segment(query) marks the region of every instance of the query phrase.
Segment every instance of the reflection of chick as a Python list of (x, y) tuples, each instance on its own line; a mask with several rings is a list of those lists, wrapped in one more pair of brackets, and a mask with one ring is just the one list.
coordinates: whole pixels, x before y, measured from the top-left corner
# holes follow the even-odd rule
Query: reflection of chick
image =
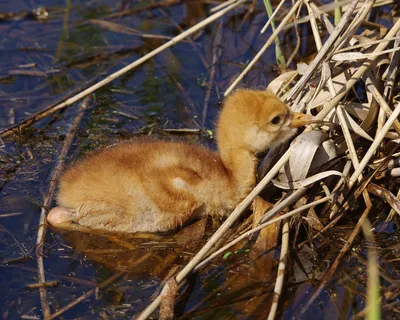
[(174, 229), (190, 220), (207, 214), (225, 216), (251, 191), (256, 181), (257, 153), (282, 142), (294, 135), (295, 129), (310, 122), (303, 114), (291, 112), (282, 102), (271, 93), (264, 91), (238, 90), (227, 98), (217, 124), (217, 139), (219, 154), (210, 150), (203, 146), (180, 142), (169, 142), (150, 139), (138, 139), (131, 142), (119, 144), (91, 154), (67, 170), (60, 180), (58, 199), (59, 207), (53, 208), (48, 215), (49, 223), (61, 229), (98, 229), (123, 232), (154, 232)]

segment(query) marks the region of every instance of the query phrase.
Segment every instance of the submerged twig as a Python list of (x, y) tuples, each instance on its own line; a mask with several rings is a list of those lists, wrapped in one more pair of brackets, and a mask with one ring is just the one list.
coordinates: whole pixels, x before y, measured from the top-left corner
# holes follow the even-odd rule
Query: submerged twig
[[(118, 272), (112, 276), (107, 279), (95, 288), (90, 290), (65, 306), (56, 312), (52, 314), (50, 319), (54, 319), (58, 317), (62, 314), (70, 309), (79, 303), (85, 300), (95, 293), (96, 291), (97, 290), (107, 286), (126, 273), (124, 272)], [(146, 254), (145, 256), (142, 257), (146, 257)]]
[[(57, 184), (62, 171), (63, 170), (65, 158), (72, 143), (76, 131), (86, 109), (89, 101), (89, 96), (82, 103), (63, 144), (61, 151), (59, 155), (57, 164), (53, 171), (49, 185), (49, 187), (44, 199), (43, 206), (41, 212), (36, 244), (36, 253), (38, 269), (38, 281), (40, 285), (46, 282), (43, 261), (43, 247), (45, 236), (47, 229), (46, 214), (47, 210), (51, 205)], [(47, 293), (43, 285), (39, 289), (43, 315), (45, 319), (50, 319), (50, 308), (47, 299)]]
[(213, 46), (213, 51), (212, 49), (213, 56), (210, 73), (209, 77), (209, 81), (207, 87), (207, 91), (205, 96), (203, 109), (202, 116), (202, 120), (201, 124), (202, 128), (204, 128), (207, 116), (209, 102), (213, 85), (214, 85), (214, 81), (216, 69), (217, 62), (219, 58), (220, 54), (220, 48), (222, 37), (222, 35), (223, 25), (222, 20), (217, 27)]

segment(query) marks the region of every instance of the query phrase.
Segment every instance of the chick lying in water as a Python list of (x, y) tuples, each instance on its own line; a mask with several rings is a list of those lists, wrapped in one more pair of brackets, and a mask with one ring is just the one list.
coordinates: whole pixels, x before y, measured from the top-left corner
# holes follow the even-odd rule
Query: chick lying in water
[(48, 223), (61, 229), (70, 229), (103, 230), (121, 232), (153, 232), (173, 230), (188, 221), (207, 215), (226, 216), (252, 190), (256, 183), (256, 170), (258, 162), (256, 154), (287, 140), (295, 134), (297, 128), (312, 122), (311, 118), (300, 113), (291, 112), (289, 108), (269, 91), (239, 90), (226, 98), (217, 123), (216, 134), (219, 152), (214, 152), (204, 146), (181, 142), (163, 141), (148, 138), (136, 139), (130, 142), (115, 145), (91, 154), (68, 169), (60, 180), (59, 191), (57, 199), (59, 207), (52, 208), (48, 216)]

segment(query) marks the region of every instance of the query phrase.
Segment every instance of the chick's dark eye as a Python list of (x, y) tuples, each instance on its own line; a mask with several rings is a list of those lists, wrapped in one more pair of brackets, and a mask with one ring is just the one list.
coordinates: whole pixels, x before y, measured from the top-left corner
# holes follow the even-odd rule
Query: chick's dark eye
[(275, 125), (276, 125), (280, 124), (281, 120), (281, 117), (280, 116), (276, 116), (272, 119), (271, 123)]

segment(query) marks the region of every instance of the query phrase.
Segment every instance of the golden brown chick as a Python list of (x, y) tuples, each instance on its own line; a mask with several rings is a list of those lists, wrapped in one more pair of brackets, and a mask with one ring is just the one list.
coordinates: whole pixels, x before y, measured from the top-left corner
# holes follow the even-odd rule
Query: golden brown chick
[(283, 142), (293, 136), (297, 128), (310, 122), (303, 114), (291, 112), (289, 108), (270, 92), (250, 90), (238, 90), (226, 99), (217, 123), (217, 141), (219, 153), (210, 150), (204, 146), (181, 142), (163, 141), (152, 139), (138, 139), (112, 146), (91, 154), (68, 169), (61, 178), (57, 200), (60, 207), (53, 208), (48, 215), (48, 222), (54, 226), (63, 229), (95, 229), (122, 232), (152, 232), (172, 230), (188, 221), (208, 214), (212, 215), (225, 216), (249, 193), (256, 183), (257, 154), (272, 146)]

